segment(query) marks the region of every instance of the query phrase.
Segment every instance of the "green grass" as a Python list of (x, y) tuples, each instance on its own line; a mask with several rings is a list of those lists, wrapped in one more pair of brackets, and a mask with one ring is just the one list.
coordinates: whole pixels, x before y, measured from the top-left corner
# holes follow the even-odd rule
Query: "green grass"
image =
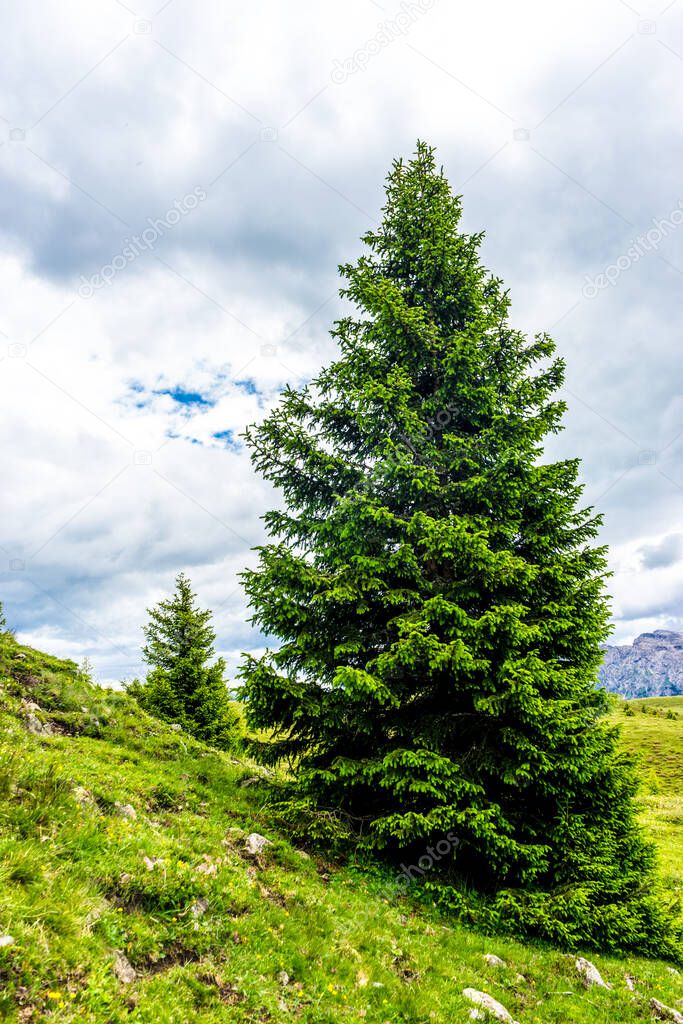
[[(641, 808), (641, 820), (658, 847), (662, 872), (669, 887), (678, 892), (683, 874), (683, 697), (671, 697), (636, 700), (622, 703), (613, 718), (621, 725), (624, 746), (639, 757), (644, 784), (639, 801)], [(634, 713), (627, 716), (624, 712), (626, 707)]]
[[(388, 875), (332, 863), (298, 849), (273, 825), (268, 798), (274, 783), (245, 760), (212, 751), (143, 714), (125, 694), (99, 689), (78, 676), (75, 666), (18, 646), (0, 636), (0, 934), (11, 934), (15, 942), (0, 949), (0, 1014), (9, 1021), (30, 1021), (174, 1024), (225, 1022), (419, 1022), (445, 1024), (469, 1020), (463, 987), (481, 988), (502, 1002), (521, 1024), (610, 1024), (652, 1020), (648, 1002), (652, 995), (670, 1005), (683, 996), (683, 979), (662, 963), (591, 956), (614, 989), (584, 989), (571, 957), (549, 947), (484, 936), (394, 893)], [(624, 720), (627, 744), (642, 751), (661, 740), (661, 758), (655, 768), (660, 792), (644, 800), (669, 800), (681, 770), (668, 755), (667, 738), (680, 747), (683, 723), (636, 714)], [(681, 835), (657, 803), (642, 806), (655, 823), (670, 873), (681, 858)], [(274, 841), (258, 860), (245, 853), (244, 838), (254, 830)], [(113, 971), (118, 949), (136, 970), (135, 980), (125, 984)], [(55, 736), (34, 735), (25, 728), (28, 714), (53, 725)], [(507, 968), (488, 968), (483, 954), (494, 953), (506, 960)], [(626, 989), (625, 974), (638, 978), (639, 999)], [(135, 808), (135, 819), (121, 816), (126, 803)]]

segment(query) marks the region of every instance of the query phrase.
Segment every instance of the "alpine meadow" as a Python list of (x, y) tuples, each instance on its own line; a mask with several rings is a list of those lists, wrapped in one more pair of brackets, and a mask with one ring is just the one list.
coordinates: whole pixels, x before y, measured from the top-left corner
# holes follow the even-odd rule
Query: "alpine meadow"
[(363, 236), (364, 252), (355, 263), (342, 266), (343, 294), (355, 310), (333, 328), (340, 355), (306, 388), (287, 388), (273, 414), (245, 434), (256, 468), (281, 491), (285, 503), (265, 516), (271, 542), (261, 547), (259, 567), (243, 574), (256, 625), (280, 645), (244, 660), (241, 675), (250, 724), (273, 737), (258, 748), (267, 763), (287, 762), (293, 774), (290, 815), (325, 812), (334, 816), (350, 842), (399, 863), (414, 860), (447, 839), (452, 851), (436, 863), (423, 885), (436, 901), (464, 920), (561, 944), (674, 956), (679, 947), (654, 875), (654, 853), (635, 817), (636, 773), (605, 716), (611, 704), (595, 682), (608, 629), (605, 549), (595, 543), (601, 518), (581, 505), (578, 460), (543, 462), (543, 440), (560, 429), (565, 404), (556, 397), (565, 370), (548, 335), (527, 338), (508, 323), (510, 300), (502, 282), (487, 272), (478, 258), (482, 235), (461, 232), (461, 208), (429, 146), (420, 142), (411, 161), (396, 160), (389, 174), (381, 226)]

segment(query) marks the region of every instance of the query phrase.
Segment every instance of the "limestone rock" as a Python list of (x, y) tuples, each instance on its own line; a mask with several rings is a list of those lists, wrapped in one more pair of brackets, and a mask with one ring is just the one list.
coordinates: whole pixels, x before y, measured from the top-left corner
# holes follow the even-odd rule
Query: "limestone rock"
[(119, 981), (123, 984), (130, 984), (136, 979), (136, 971), (124, 955), (120, 951), (116, 951), (115, 959), (113, 967), (114, 972)]
[(471, 988), (467, 988), (463, 991), (463, 995), (466, 999), (475, 1004), (475, 1008), (470, 1011), (470, 1015), (471, 1019), (479, 1019), (484, 1020), (487, 1015), (505, 1024), (516, 1024), (510, 1014), (504, 1006), (488, 994), (479, 991)]
[(8, 934), (0, 936), (0, 948), (9, 946), (14, 944), (15, 940), (11, 935)]
[(495, 954), (488, 953), (484, 955), (484, 959), (487, 965), (493, 967), (499, 968), (503, 968), (507, 967), (507, 963)]
[(115, 807), (119, 816), (129, 820), (137, 820), (137, 813), (134, 807), (130, 804), (122, 804), (116, 801)]
[(683, 694), (683, 634), (661, 629), (637, 636), (632, 646), (606, 646), (604, 653), (604, 660), (599, 672), (600, 681), (606, 689), (628, 698), (663, 696), (674, 696)]
[(600, 973), (595, 965), (586, 959), (580, 957), (575, 960), (575, 964), (577, 971), (584, 981), (587, 987), (597, 986), (602, 988), (611, 989), (611, 985), (604, 981)]
[(677, 1010), (669, 1007), (653, 997), (650, 1002), (650, 1006), (656, 1019), (669, 1022), (673, 1024), (683, 1024), (683, 1015)]
[(245, 840), (245, 846), (246, 852), (252, 856), (257, 856), (262, 853), (265, 848), (274, 844), (271, 841), (265, 837), (257, 833), (250, 833)]
[(34, 735), (41, 736), (54, 736), (54, 730), (50, 724), (41, 722), (33, 712), (28, 714), (26, 721), (26, 727), (28, 732)]
[(210, 905), (209, 900), (203, 897), (199, 897), (190, 907), (190, 913), (193, 918), (197, 919), (205, 914), (208, 910)]

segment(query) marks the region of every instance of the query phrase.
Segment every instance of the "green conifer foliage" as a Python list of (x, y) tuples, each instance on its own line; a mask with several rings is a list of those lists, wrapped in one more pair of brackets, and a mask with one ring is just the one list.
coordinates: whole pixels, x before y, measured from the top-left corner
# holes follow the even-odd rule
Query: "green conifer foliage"
[(393, 163), (381, 225), (364, 236), (365, 251), (356, 262), (340, 268), (352, 309), (333, 329), (340, 356), (302, 390), (286, 389), (276, 410), (246, 434), (256, 468), (284, 495), (284, 507), (265, 515), (270, 542), (260, 548), (260, 565), (243, 576), (257, 626), (281, 643), (259, 658), (246, 657), (241, 670), (251, 723), (276, 731), (268, 756), (290, 759), (304, 794), (346, 815), (364, 842), (401, 858), (418, 854), (450, 832), (458, 837), (455, 853), (435, 864), (428, 881), (441, 900), (483, 922), (552, 937), (556, 942), (662, 950), (668, 928), (650, 891), (652, 854), (634, 819), (635, 775), (603, 718), (609, 699), (595, 687), (602, 643), (609, 633), (605, 549), (595, 542), (601, 518), (582, 506), (577, 460), (543, 461), (543, 440), (560, 429), (564, 366), (547, 334), (529, 338), (509, 325), (509, 293), (481, 266), (480, 235), (461, 231), (461, 206), (428, 147), (420, 142), (413, 160)]
[(237, 744), (241, 731), (241, 719), (235, 704), (230, 700), (224, 679), (225, 663), (219, 658), (213, 665), (208, 664), (214, 653), (215, 633), (211, 624), (212, 612), (198, 609), (189, 579), (182, 573), (176, 577), (176, 588), (173, 596), (148, 610), (149, 622), (143, 628), (146, 643), (143, 649), (143, 657), (152, 668), (143, 684), (135, 682), (129, 689), (144, 709), (164, 720), (182, 725), (186, 731), (215, 746), (227, 748)]

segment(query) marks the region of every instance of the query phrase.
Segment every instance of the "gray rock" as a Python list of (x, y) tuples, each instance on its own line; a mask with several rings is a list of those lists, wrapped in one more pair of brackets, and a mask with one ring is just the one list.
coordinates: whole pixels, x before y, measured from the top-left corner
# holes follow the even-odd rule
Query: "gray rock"
[(631, 645), (605, 647), (603, 662), (599, 672), (599, 678), (603, 688), (629, 699), (647, 697), (655, 697), (683, 695), (683, 634), (661, 629), (642, 634)]
[(122, 952), (116, 951), (113, 969), (115, 975), (122, 984), (130, 984), (136, 979), (136, 972)]
[(273, 845), (272, 841), (257, 833), (250, 833), (245, 840), (245, 848), (247, 853), (253, 856), (257, 856), (262, 853), (265, 848)]
[(8, 934), (0, 936), (0, 948), (9, 946), (14, 944), (15, 940), (11, 935)]
[(484, 959), (487, 965), (493, 967), (499, 968), (503, 968), (507, 967), (507, 963), (495, 954), (488, 953), (484, 955)]
[(29, 733), (38, 736), (54, 736), (54, 730), (50, 724), (41, 722), (34, 713), (29, 713), (26, 719), (26, 728)]
[(463, 996), (469, 1001), (475, 1004), (475, 1008), (470, 1011), (470, 1018), (476, 1020), (478, 1019), (485, 1020), (487, 1016), (506, 1024), (516, 1024), (511, 1015), (504, 1006), (488, 994), (479, 991), (471, 988), (467, 988), (463, 990)]
[(97, 807), (96, 801), (90, 792), (84, 786), (77, 785), (72, 789), (72, 794), (77, 803), (83, 808), (88, 809), (93, 809)]
[(278, 982), (282, 987), (286, 987), (289, 983), (290, 979), (286, 971), (282, 971), (278, 973), (277, 978)]
[(611, 990), (611, 985), (604, 981), (596, 966), (591, 962), (584, 958), (579, 957), (575, 960), (575, 964), (577, 971), (588, 987), (596, 986)]
[(656, 1019), (669, 1022), (673, 1024), (683, 1024), (683, 1015), (677, 1010), (667, 1006), (653, 997), (650, 1002), (650, 1006)]
[(208, 899), (201, 897), (192, 904), (190, 908), (190, 913), (193, 918), (197, 919), (202, 916), (208, 911), (210, 904)]
[(119, 816), (131, 820), (137, 820), (137, 813), (134, 807), (130, 804), (122, 804), (116, 801), (115, 807)]

